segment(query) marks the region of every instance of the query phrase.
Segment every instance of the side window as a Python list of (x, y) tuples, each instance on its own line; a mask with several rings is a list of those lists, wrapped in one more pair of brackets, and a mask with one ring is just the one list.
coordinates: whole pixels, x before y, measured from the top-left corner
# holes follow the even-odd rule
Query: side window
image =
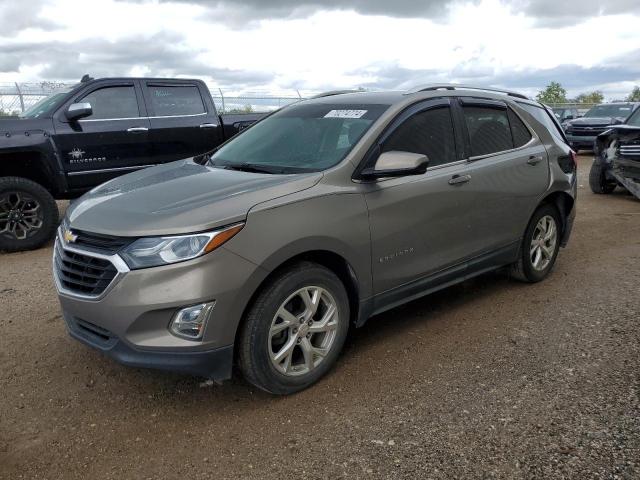
[(189, 115), (205, 113), (205, 109), (201, 95), (197, 86), (160, 86), (148, 85), (148, 90), (151, 100), (151, 105), (156, 116), (172, 116)]
[(455, 139), (451, 114), (449, 107), (438, 107), (414, 114), (393, 131), (384, 143), (382, 151), (402, 151), (428, 155), (430, 167), (456, 161)]
[(558, 122), (553, 120), (552, 118), (545, 109), (534, 105), (518, 102), (518, 104), (534, 117), (538, 121), (543, 124), (552, 135), (562, 142), (566, 143), (565, 137)]
[(514, 145), (516, 148), (524, 145), (530, 141), (532, 137), (530, 132), (520, 118), (509, 108), (508, 110), (508, 114), (513, 140)]
[(513, 143), (506, 109), (486, 106), (463, 106), (465, 121), (468, 131), (471, 148), (471, 156), (480, 156), (512, 149)]
[(107, 119), (130, 118), (139, 116), (138, 102), (136, 96), (134, 86), (119, 86), (117, 87), (105, 87), (94, 91), (82, 98), (81, 102), (88, 102), (91, 104), (93, 113), (86, 119)]

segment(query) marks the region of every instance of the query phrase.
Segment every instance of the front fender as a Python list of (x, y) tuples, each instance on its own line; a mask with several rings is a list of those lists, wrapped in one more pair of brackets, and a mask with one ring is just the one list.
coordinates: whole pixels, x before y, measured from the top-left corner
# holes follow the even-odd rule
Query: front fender
[(356, 277), (361, 298), (365, 298), (371, 295), (371, 257), (370, 234), (366, 204), (362, 195), (357, 193), (340, 193), (300, 199), (296, 201), (275, 206), (263, 205), (249, 211), (245, 228), (224, 247), (270, 272), (294, 257), (310, 252), (330, 252), (343, 258), (352, 269)]

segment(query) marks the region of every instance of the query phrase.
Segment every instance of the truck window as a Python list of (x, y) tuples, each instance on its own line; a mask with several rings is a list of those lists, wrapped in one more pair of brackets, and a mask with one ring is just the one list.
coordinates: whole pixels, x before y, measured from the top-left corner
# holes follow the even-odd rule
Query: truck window
[(93, 113), (86, 119), (112, 119), (131, 118), (140, 116), (134, 86), (115, 86), (101, 88), (90, 93), (80, 101), (91, 103)]
[(197, 86), (164, 86), (148, 85), (148, 89), (151, 101), (151, 106), (155, 116), (173, 116), (192, 115), (205, 113), (205, 109), (201, 95)]

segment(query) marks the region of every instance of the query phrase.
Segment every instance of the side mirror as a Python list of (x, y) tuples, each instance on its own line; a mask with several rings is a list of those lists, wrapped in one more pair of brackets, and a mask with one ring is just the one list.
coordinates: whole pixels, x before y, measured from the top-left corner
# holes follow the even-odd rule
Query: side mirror
[(572, 115), (568, 115), (564, 117), (564, 120), (570, 120), (574, 119), (574, 116)]
[(361, 175), (366, 178), (374, 178), (397, 177), (412, 175), (418, 175), (426, 172), (429, 160), (426, 155), (400, 151), (391, 151), (380, 154), (373, 168), (368, 168), (362, 171)]
[(93, 113), (91, 104), (87, 102), (82, 102), (80, 103), (74, 103), (70, 105), (65, 113), (66, 118), (70, 121), (77, 120), (89, 116)]

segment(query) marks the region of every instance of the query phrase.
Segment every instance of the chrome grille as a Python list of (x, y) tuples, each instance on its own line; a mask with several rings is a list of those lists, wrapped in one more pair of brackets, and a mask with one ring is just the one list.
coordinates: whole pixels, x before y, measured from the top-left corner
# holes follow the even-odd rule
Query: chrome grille
[(619, 149), (619, 154), (623, 156), (638, 157), (640, 157), (640, 144), (629, 144), (625, 145), (621, 145)]

